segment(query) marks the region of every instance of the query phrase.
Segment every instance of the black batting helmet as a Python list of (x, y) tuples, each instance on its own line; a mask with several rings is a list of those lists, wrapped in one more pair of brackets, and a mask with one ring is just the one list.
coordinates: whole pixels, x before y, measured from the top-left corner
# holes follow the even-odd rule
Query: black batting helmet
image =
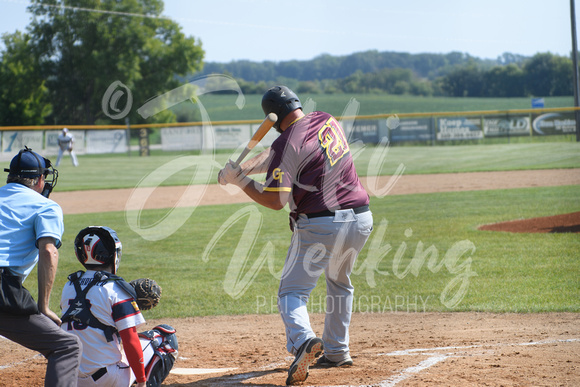
[(297, 95), (292, 90), (285, 86), (274, 86), (265, 93), (262, 99), (262, 108), (266, 116), (270, 113), (274, 113), (277, 115), (278, 119), (273, 126), (279, 131), (279, 125), (288, 114), (297, 109), (302, 109), (301, 103)]

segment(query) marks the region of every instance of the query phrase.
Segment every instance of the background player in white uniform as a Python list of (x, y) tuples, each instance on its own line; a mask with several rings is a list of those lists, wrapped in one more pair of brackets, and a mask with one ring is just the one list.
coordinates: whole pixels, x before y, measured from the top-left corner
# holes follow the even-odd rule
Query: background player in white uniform
[(68, 128), (63, 128), (62, 132), (59, 134), (58, 139), (59, 151), (57, 159), (55, 166), (59, 166), (65, 151), (70, 152), (72, 162), (75, 167), (79, 166), (78, 165), (78, 160), (75, 153), (73, 149), (74, 139), (73, 135), (69, 132)]
[[(147, 377), (151, 375), (149, 366), (154, 356), (154, 349), (163, 339), (158, 335), (156, 344), (150, 345), (153, 338), (140, 339), (136, 329), (145, 322), (134, 297), (132, 286), (116, 275), (122, 252), (122, 245), (115, 232), (111, 228), (92, 226), (80, 231), (75, 240), (75, 252), (79, 260), (88, 271), (72, 273), (62, 291), (61, 308), (64, 312), (62, 329), (76, 334), (84, 344), (77, 386), (111, 386), (128, 387), (136, 380), (139, 387), (146, 386)], [(84, 309), (77, 296), (79, 294), (73, 282), (79, 277), (78, 283), (83, 291), (94, 281), (83, 298), (88, 300), (88, 308)], [(96, 327), (85, 323), (88, 311), (102, 326)], [(125, 356), (121, 351), (122, 342)], [(153, 382), (149, 385), (159, 385)]]

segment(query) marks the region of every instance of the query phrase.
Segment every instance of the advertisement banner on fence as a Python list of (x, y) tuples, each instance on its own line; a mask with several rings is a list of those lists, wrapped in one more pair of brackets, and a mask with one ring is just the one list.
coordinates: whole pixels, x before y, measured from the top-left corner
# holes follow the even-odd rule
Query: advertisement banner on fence
[(483, 129), (485, 137), (497, 137), (520, 136), (530, 136), (530, 120), (529, 116), (490, 116), (483, 119)]
[(564, 112), (560, 113), (547, 113), (539, 115), (532, 115), (532, 126), (534, 135), (551, 135), (572, 134), (576, 132), (576, 121), (573, 112)]
[(398, 126), (390, 129), (390, 141), (394, 143), (396, 142), (411, 141), (432, 141), (434, 137), (432, 125), (432, 119), (428, 118), (419, 118), (417, 119), (400, 119)]
[(454, 117), (450, 117), (448, 118), (439, 118), (437, 128), (437, 140), (460, 140), (479, 139), (483, 138), (483, 132), (481, 126), (481, 118)]
[(2, 153), (15, 155), (25, 146), (27, 146), (39, 154), (43, 154), (43, 131), (4, 131), (2, 137)]
[(86, 130), (86, 153), (92, 154), (109, 153), (120, 153), (127, 152), (127, 139), (125, 130)]
[(202, 128), (199, 126), (192, 126), (188, 127), (183, 127), (161, 128), (161, 136), (162, 150), (167, 151), (198, 150), (202, 150)]
[(215, 142), (214, 149), (235, 149), (241, 145), (249, 141), (251, 137), (250, 130), (250, 125), (238, 124), (240, 125), (231, 125), (225, 126), (219, 125), (213, 127), (215, 138)]
[[(378, 129), (378, 122), (375, 120), (357, 120), (353, 123), (350, 135), (348, 141), (353, 143), (359, 140), (365, 143), (373, 143), (375, 144), (379, 142)], [(347, 129), (343, 127), (346, 133)]]

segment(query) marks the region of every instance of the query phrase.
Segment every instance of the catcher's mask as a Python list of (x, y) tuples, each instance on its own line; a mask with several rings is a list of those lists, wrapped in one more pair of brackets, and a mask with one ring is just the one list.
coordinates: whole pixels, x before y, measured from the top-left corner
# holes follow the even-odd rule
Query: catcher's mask
[[(45, 179), (45, 184), (43, 188), (42, 195), (48, 198), (57, 183), (58, 177), (58, 172), (52, 165), (49, 159), (43, 157), (26, 146), (11, 160), (9, 169), (5, 167), (4, 171), (9, 173), (9, 176), (16, 176), (24, 178), (36, 178), (43, 175)], [(49, 180), (48, 178), (49, 174), (53, 177)]]
[(88, 269), (98, 266), (108, 265), (113, 264), (113, 274), (116, 274), (121, 259), (122, 251), (122, 245), (115, 231), (110, 228), (99, 226), (90, 226), (80, 231), (74, 241), (76, 257), (83, 266)]
[(280, 133), (280, 124), (288, 114), (297, 109), (302, 109), (301, 103), (298, 97), (292, 90), (285, 86), (274, 86), (267, 91), (263, 96), (261, 104), (266, 117), (270, 113), (274, 113), (277, 115), (278, 119), (273, 126)]

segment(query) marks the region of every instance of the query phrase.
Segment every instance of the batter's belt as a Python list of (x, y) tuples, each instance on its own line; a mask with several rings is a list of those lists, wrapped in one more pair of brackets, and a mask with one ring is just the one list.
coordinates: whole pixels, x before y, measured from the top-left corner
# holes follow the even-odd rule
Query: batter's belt
[[(335, 216), (335, 211), (326, 210), (325, 211), (317, 212), (316, 213), (304, 214), (305, 215), (309, 218), (314, 218), (330, 216)], [(356, 215), (357, 214), (363, 213), (369, 211), (369, 205), (365, 205), (363, 206), (352, 208), (352, 209)], [(340, 209), (343, 210), (349, 210), (347, 209)]]
[[(319, 212), (306, 214), (302, 214), (309, 218), (326, 217), (330, 217), (335, 216), (335, 211), (325, 210)], [(291, 212), (289, 215), (289, 225), (292, 232), (294, 231), (294, 226), (299, 216), (299, 214), (295, 212)], [(355, 214), (360, 214), (369, 211), (369, 205), (364, 205), (356, 208), (352, 208)], [(347, 209), (339, 209), (342, 210), (349, 210)]]

